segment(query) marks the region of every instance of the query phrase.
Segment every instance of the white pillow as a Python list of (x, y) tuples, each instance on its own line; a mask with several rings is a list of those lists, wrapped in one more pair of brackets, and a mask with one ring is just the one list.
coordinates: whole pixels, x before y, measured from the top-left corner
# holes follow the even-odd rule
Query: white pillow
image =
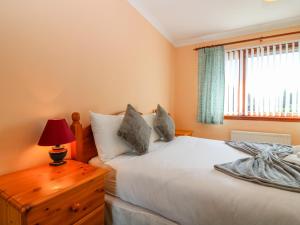
[(106, 115), (90, 112), (91, 126), (97, 150), (100, 157), (102, 161), (107, 161), (112, 159), (117, 156), (129, 151), (130, 148), (117, 134), (123, 119), (125, 115)]
[(143, 118), (146, 122), (151, 128), (151, 134), (149, 144), (149, 146), (160, 139), (159, 135), (158, 135), (153, 126), (153, 123), (155, 118), (155, 114), (145, 114), (147, 115), (142, 115)]

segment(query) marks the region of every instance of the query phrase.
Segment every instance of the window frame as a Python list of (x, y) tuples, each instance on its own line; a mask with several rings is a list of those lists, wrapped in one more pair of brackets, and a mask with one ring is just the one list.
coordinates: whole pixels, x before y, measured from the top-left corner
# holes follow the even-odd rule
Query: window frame
[(243, 120), (260, 121), (270, 121), (287, 122), (300, 122), (300, 118), (299, 116), (291, 117), (281, 116), (283, 117), (275, 116), (247, 116), (243, 115), (239, 116), (226, 116), (225, 114), (224, 119), (227, 120)]
[(238, 104), (242, 104), (242, 115), (225, 115), (224, 113), (224, 120), (238, 120), (263, 121), (268, 121), (287, 122), (300, 122), (300, 116), (255, 116), (250, 116), (245, 114), (246, 94), (246, 70), (246, 61), (247, 63), (246, 57), (246, 53), (247, 49), (242, 49), (243, 53), (243, 65), (242, 78), (243, 76), (242, 85), (242, 102), (238, 97)]

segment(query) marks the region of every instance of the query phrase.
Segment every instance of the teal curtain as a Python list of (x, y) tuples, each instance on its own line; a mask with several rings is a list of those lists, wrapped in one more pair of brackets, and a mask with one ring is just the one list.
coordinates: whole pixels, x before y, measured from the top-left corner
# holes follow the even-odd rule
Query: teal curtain
[(198, 122), (210, 124), (223, 124), (224, 116), (225, 75), (225, 58), (224, 47), (223, 46), (219, 47), (215, 47), (200, 49), (198, 52), (198, 87), (199, 91), (198, 102)]

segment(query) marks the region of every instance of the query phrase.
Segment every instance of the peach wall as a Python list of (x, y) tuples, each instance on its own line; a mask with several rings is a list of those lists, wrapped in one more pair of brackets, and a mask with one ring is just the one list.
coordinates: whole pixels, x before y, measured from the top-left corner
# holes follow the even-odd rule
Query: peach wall
[[(228, 140), (230, 137), (230, 131), (234, 129), (240, 130), (259, 131), (281, 133), (290, 133), (292, 136), (292, 140), (293, 144), (300, 144), (300, 122), (278, 122), (256, 121), (248, 121), (226, 120), (223, 125), (207, 125), (196, 122), (197, 106), (197, 84), (198, 80), (197, 75), (198, 68), (197, 63), (198, 60), (196, 51), (192, 51), (196, 47), (220, 43), (224, 41), (232, 41), (242, 39), (251, 38), (263, 35), (268, 35), (295, 31), (299, 31), (300, 27), (294, 27), (296, 28), (291, 28), (263, 33), (249, 35), (242, 37), (233, 38), (225, 40), (221, 40), (183, 47), (176, 49), (176, 64), (175, 93), (175, 120), (177, 128), (184, 129), (189, 129), (193, 130), (195, 136), (213, 139)], [(295, 35), (288, 38), (292, 39), (296, 37), (300, 38), (300, 36), (295, 36)], [(260, 44), (256, 42), (246, 44)], [(238, 47), (236, 46), (230, 46), (228, 47)], [(276, 40), (283, 40), (279, 39)]]
[(127, 103), (131, 103), (143, 112), (150, 112), (159, 102), (172, 112), (174, 107), (172, 101), (173, 95), (175, 50), (171, 44), (166, 40), (125, 0), (62, 0), (58, 1), (48, 0), (41, 1), (31, 0), (22, 1), (16, 0), (5, 0), (0, 2), (0, 74), (1, 78), (0, 87), (1, 108), (0, 127), (0, 174), (48, 162), (47, 148), (41, 148), (36, 145), (43, 128), (48, 118), (59, 117), (66, 117), (70, 123), (70, 113), (77, 110), (82, 113), (83, 122), (87, 125), (89, 109), (104, 113), (111, 113), (125, 109)]
[(48, 118), (65, 117), (70, 122), (70, 112), (77, 111), (82, 112), (82, 123), (88, 124), (88, 111), (92, 110), (104, 113), (112, 113), (124, 109), (127, 103), (131, 103), (143, 112), (150, 112), (159, 102), (174, 114), (177, 128), (193, 129), (195, 136), (218, 139), (228, 139), (232, 129), (278, 132), (292, 134), (294, 144), (300, 144), (300, 123), (244, 121), (225, 121), (224, 125), (203, 125), (196, 122), (197, 92), (197, 54), (192, 49), (200, 44), (176, 49), (166, 40), (125, 0), (103, 0), (99, 1), (67, 0), (54, 1), (50, 0), (41, 1), (31, 0), (24, 1), (14, 0), (5, 0), (0, 2), (0, 98), (1, 102), (0, 133), (0, 174), (21, 169), (48, 162), (47, 148), (38, 147), (36, 143)]

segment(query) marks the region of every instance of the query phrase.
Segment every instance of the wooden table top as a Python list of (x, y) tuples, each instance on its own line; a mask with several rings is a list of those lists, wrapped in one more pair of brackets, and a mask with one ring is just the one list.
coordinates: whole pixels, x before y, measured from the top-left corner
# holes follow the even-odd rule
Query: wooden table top
[(1, 176), (0, 177), (0, 196), (8, 201), (20, 210), (26, 210), (26, 206), (30, 203), (31, 205), (36, 205), (64, 192), (67, 191), (84, 183), (104, 175), (109, 171), (103, 168), (97, 168), (87, 164), (72, 160), (67, 160), (67, 163), (61, 166), (56, 167), (45, 165)]

